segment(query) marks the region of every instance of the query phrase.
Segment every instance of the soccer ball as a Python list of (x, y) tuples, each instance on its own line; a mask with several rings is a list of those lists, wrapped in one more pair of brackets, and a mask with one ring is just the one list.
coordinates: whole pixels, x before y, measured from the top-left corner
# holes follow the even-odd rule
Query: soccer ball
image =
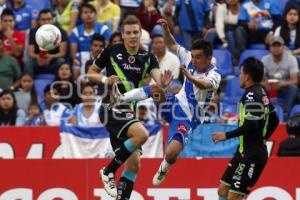
[(48, 51), (52, 50), (56, 48), (60, 45), (61, 39), (61, 33), (59, 29), (55, 26), (51, 24), (45, 24), (38, 28), (38, 29), (35, 35), (35, 39), (38, 45), (41, 50)]

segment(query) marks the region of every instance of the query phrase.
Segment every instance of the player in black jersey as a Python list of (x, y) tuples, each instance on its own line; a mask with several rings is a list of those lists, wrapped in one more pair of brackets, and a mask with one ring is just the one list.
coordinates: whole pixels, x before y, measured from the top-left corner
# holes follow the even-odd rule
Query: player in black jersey
[(217, 142), (236, 137), (239, 137), (240, 143), (235, 155), (230, 162), (223, 176), (218, 190), (219, 198), (221, 200), (241, 200), (248, 193), (250, 188), (255, 185), (267, 162), (268, 155), (267, 152), (266, 141), (271, 135), (273, 133), (279, 122), (275, 110), (268, 97), (266, 90), (261, 85), (264, 74), (264, 67), (262, 62), (251, 57), (244, 61), (240, 75), (240, 86), (245, 89), (245, 91), (240, 101), (239, 120), (239, 127), (236, 129), (225, 133), (223, 132), (217, 132), (212, 134), (212, 138), (214, 142)]
[[(110, 196), (117, 197), (117, 199), (129, 199), (131, 194), (136, 176), (140, 166), (140, 153), (141, 146), (145, 143), (148, 138), (148, 132), (141, 123), (135, 118), (132, 104), (126, 105), (122, 104), (114, 107), (108, 106), (102, 106), (100, 110), (100, 118), (110, 133), (110, 140), (115, 153), (115, 157), (108, 166), (100, 170), (100, 176), (106, 190)], [(88, 76), (89, 80), (94, 83), (104, 83), (110, 88), (117, 84), (118, 89), (123, 93), (127, 92), (136, 87), (140, 87), (144, 85), (143, 81), (146, 74), (150, 74), (157, 83), (163, 86), (161, 82), (161, 74), (159, 69), (159, 65), (154, 55), (139, 48), (140, 47), (141, 27), (139, 20), (133, 16), (129, 16), (123, 21), (122, 28), (122, 36), (124, 40), (124, 44), (119, 44), (108, 46), (94, 62), (94, 66), (89, 69)], [(114, 175), (117, 170), (125, 161), (125, 168), (118, 185), (118, 189), (115, 188)], [(104, 67), (106, 70), (106, 76), (99, 73)]]

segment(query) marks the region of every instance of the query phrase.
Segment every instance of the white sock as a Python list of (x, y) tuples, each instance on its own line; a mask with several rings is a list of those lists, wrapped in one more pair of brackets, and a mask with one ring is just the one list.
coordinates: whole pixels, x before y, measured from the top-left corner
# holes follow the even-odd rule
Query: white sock
[(121, 101), (124, 102), (138, 101), (148, 99), (146, 98), (150, 98), (149, 97), (145, 92), (143, 88), (138, 88), (134, 89), (128, 92), (124, 93), (121, 97)]
[(160, 167), (164, 173), (165, 172), (166, 172), (170, 169), (171, 165), (172, 164), (169, 164), (164, 158), (160, 166)]

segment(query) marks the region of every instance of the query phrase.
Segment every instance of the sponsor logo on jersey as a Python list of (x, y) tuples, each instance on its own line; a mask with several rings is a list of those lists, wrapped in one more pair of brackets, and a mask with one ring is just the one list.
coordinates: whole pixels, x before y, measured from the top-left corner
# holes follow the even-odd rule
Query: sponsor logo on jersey
[(187, 128), (185, 124), (179, 124), (177, 128), (177, 132), (181, 134), (185, 134), (187, 132)]

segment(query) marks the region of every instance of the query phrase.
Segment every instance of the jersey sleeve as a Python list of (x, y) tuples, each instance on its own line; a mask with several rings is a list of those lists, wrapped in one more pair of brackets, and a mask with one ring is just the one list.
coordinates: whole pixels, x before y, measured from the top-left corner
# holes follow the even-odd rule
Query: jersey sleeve
[(211, 71), (213, 72), (209, 73), (207, 77), (206, 77), (209, 82), (210, 80), (210, 82), (212, 85), (214, 90), (217, 90), (219, 87), (221, 79), (221, 75), (216, 71)]
[(109, 65), (110, 59), (110, 50), (111, 46), (109, 46), (105, 48), (100, 55), (99, 57), (94, 60), (93, 66), (97, 68), (98, 69), (103, 69)]
[(70, 44), (78, 44), (78, 38), (75, 33), (76, 29), (73, 29), (73, 30), (70, 36), (69, 40)]
[(147, 73), (150, 73), (152, 69), (158, 69), (159, 68), (159, 64), (156, 58), (153, 54), (150, 54), (149, 57), (150, 61), (149, 66)]

